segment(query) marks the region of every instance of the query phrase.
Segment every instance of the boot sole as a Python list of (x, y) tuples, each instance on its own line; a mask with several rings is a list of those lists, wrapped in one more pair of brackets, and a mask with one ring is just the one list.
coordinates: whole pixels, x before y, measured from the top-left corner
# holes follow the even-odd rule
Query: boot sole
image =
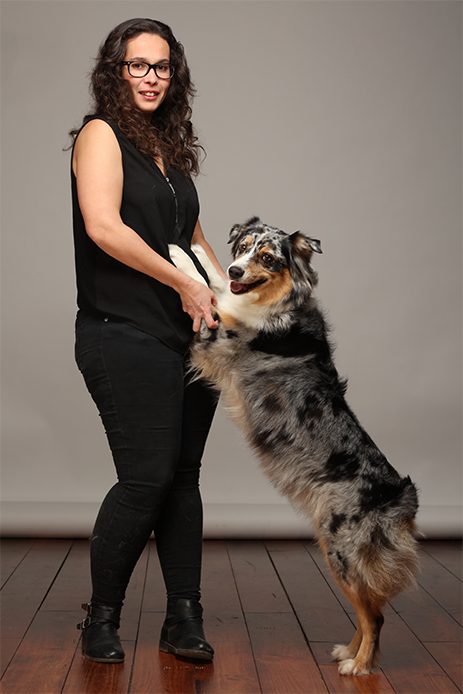
[(170, 653), (181, 657), (193, 659), (198, 660), (209, 661), (213, 661), (213, 654), (207, 653), (203, 651), (197, 651), (190, 649), (183, 649), (177, 648), (171, 644), (165, 641), (160, 641), (159, 645), (159, 649), (161, 652)]
[(125, 658), (118, 659), (114, 658), (115, 659), (101, 658), (97, 658), (89, 656), (82, 652), (83, 657), (88, 660), (91, 661), (95, 662), (111, 664), (122, 663), (124, 662)]

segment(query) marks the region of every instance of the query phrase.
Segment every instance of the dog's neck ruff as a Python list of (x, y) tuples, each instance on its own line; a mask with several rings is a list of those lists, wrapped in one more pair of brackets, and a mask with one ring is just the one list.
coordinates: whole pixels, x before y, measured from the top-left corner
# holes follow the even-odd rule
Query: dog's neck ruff
[(259, 330), (265, 327), (272, 313), (272, 307), (266, 307), (258, 304), (253, 300), (254, 296), (247, 294), (233, 294), (226, 292), (220, 297), (219, 306), (219, 312), (225, 314), (233, 318), (238, 323), (242, 324), (251, 329)]

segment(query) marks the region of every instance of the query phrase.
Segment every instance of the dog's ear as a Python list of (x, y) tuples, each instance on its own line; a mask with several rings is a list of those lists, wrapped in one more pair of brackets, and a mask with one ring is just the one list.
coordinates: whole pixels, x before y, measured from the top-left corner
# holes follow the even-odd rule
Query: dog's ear
[(230, 244), (234, 242), (241, 234), (241, 231), (243, 227), (243, 225), (239, 224), (234, 224), (229, 233), (229, 238), (228, 243)]
[(308, 260), (310, 260), (311, 252), (322, 253), (321, 244), (320, 240), (311, 238), (306, 236), (299, 231), (296, 231), (289, 235), (289, 239), (292, 249), (297, 252), (302, 256), (308, 255)]
[[(313, 252), (322, 253), (320, 241), (306, 236), (299, 231), (297, 231), (287, 236), (287, 251), (289, 255), (289, 269), (298, 287), (302, 288), (309, 288), (309, 292), (317, 285), (318, 279), (317, 274), (310, 263)], [(301, 296), (306, 296), (303, 290)]]
[(260, 217), (254, 216), (249, 219), (243, 224), (235, 224), (231, 229), (229, 233), (229, 237), (228, 244), (233, 243), (247, 231), (249, 227), (255, 226), (260, 223)]

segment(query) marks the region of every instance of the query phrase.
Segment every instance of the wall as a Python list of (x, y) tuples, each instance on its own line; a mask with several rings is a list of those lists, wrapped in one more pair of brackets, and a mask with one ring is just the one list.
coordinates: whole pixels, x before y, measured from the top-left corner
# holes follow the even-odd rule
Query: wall
[[(315, 260), (320, 279), (318, 295), (334, 328), (338, 370), (349, 377), (348, 401), (374, 439), (402, 474), (410, 474), (420, 488), (419, 528), (431, 536), (461, 532), (461, 2), (410, 2), (172, 1), (167, 2), (3, 0), (2, 10), (3, 284), (3, 530), (10, 535), (89, 535), (99, 502), (115, 478), (101, 423), (73, 362), (74, 278), (69, 181), (68, 128), (79, 125), (88, 105), (88, 77), (99, 44), (117, 23), (133, 16), (151, 16), (169, 23), (184, 46), (198, 91), (193, 118), (208, 155), (198, 183), (203, 228), (225, 265), (229, 261), (226, 240), (230, 226), (254, 214), (289, 231), (300, 229), (322, 240), (324, 254)], [(207, 447), (202, 482), (207, 536), (303, 536), (311, 529), (270, 486), (234, 426), (219, 412)]]

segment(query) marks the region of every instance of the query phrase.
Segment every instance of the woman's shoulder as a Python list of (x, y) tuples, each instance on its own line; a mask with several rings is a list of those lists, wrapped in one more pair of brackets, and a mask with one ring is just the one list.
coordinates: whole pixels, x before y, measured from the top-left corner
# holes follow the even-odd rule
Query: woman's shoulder
[(105, 160), (112, 161), (119, 161), (121, 156), (121, 152), (117, 136), (110, 123), (103, 117), (96, 116), (86, 120), (80, 129), (76, 137), (74, 142), (72, 162), (72, 168), (75, 175), (77, 171), (77, 162), (84, 158), (88, 160), (89, 156), (92, 160), (101, 161)]
[(90, 133), (108, 133), (111, 131), (116, 135), (118, 128), (110, 119), (103, 115), (92, 115), (85, 118), (83, 123), (78, 132), (77, 136), (79, 136), (83, 133), (87, 134)]

